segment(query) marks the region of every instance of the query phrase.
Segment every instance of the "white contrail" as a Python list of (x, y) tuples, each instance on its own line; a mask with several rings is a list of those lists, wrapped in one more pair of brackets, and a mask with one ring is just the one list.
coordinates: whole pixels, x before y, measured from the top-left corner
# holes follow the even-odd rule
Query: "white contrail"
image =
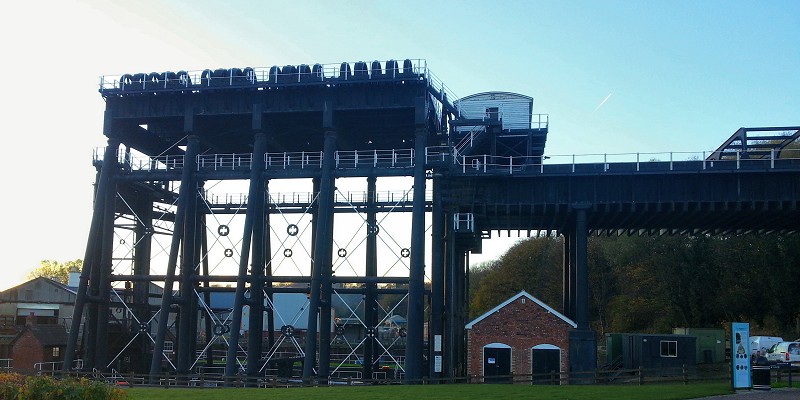
[(609, 99), (612, 96), (613, 92), (613, 91), (607, 95), (593, 111), (590, 115), (593, 114), (601, 108)]

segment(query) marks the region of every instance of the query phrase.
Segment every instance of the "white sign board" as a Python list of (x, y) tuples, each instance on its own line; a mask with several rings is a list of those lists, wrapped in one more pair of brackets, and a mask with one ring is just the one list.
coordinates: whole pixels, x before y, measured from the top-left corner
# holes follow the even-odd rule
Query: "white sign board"
[(436, 356), (434, 356), (434, 372), (439, 373), (443, 372), (442, 371), (442, 356), (438, 355)]
[(752, 387), (751, 378), (751, 373), (749, 327), (749, 323), (732, 323), (731, 335), (732, 372), (732, 379), (733, 389), (748, 389)]

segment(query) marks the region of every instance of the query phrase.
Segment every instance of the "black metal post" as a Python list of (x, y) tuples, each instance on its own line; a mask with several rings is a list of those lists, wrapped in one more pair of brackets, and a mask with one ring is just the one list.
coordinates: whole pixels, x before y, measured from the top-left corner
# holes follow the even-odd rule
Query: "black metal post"
[[(237, 359), (242, 321), (242, 309), (245, 304), (253, 305), (244, 298), (246, 290), (246, 284), (250, 281), (248, 268), (250, 259), (251, 244), (254, 240), (254, 225), (263, 225), (263, 209), (264, 189), (262, 173), (264, 169), (264, 155), (266, 151), (266, 136), (262, 133), (256, 133), (251, 163), (250, 180), (247, 211), (245, 217), (237, 282), (231, 321), (230, 341), (227, 353), (225, 372), (226, 379), (230, 379), (238, 372)], [(253, 293), (252, 281), (251, 282), (250, 293), (252, 299)], [(257, 246), (262, 243), (258, 237)], [(263, 328), (259, 326), (259, 335)], [(247, 360), (250, 360), (249, 350)]]
[[(131, 325), (131, 335), (138, 335), (137, 342), (132, 351), (135, 356), (131, 357), (132, 363), (132, 370), (137, 373), (146, 373), (149, 366), (149, 359), (141, 355), (149, 354), (150, 346), (147, 323), (152, 315), (149, 304), (149, 282), (132, 282), (133, 302), (133, 312), (141, 325)], [(153, 218), (153, 196), (143, 194), (133, 200), (137, 222), (135, 230), (134, 265), (134, 275), (148, 275), (150, 271), (150, 261), (152, 248)]]
[[(365, 283), (364, 308), (364, 324), (366, 325), (363, 358), (363, 377), (366, 379), (371, 379), (374, 371), (373, 366), (375, 359), (374, 349), (375, 345), (374, 333), (377, 323), (377, 298), (376, 293), (377, 285), (374, 281)], [(374, 175), (367, 178), (367, 207), (366, 211), (367, 225), (366, 256), (366, 277), (377, 277), (377, 237), (379, 233), (379, 229), (377, 223), (377, 179)]]
[(94, 343), (95, 358), (94, 363), (96, 368), (102, 371), (109, 370), (106, 364), (108, 349), (108, 326), (111, 312), (109, 307), (112, 287), (109, 280), (113, 263), (114, 232), (116, 193), (116, 184), (112, 174), (108, 189), (104, 194), (106, 197), (103, 221), (101, 254), (98, 274), (99, 280), (97, 295), (99, 299), (97, 306), (97, 318), (96, 337)]
[(562, 298), (563, 314), (569, 318), (574, 320), (574, 314), (572, 308), (572, 292), (571, 288), (572, 282), (572, 256), (571, 258), (573, 246), (571, 246), (573, 236), (571, 231), (563, 231), (563, 262), (562, 266), (563, 270), (563, 288), (562, 292), (563, 296)]
[(434, 176), (433, 181), (432, 231), (431, 250), (432, 259), (431, 296), (431, 314), (429, 326), (429, 376), (434, 379), (442, 378), (443, 364), (442, 348), (443, 332), (445, 273), (445, 216), (442, 203), (441, 181)]
[(585, 208), (577, 208), (575, 236), (575, 255), (576, 277), (575, 284), (576, 292), (575, 296), (576, 300), (575, 319), (579, 329), (589, 329), (589, 321), (588, 314), (589, 302), (588, 279), (588, 258), (587, 251), (588, 241), (587, 214)]
[(576, 318), (577, 306), (577, 297), (578, 293), (577, 284), (577, 253), (578, 249), (577, 238), (578, 233), (574, 230), (569, 233), (569, 248), (570, 252), (569, 261), (570, 265), (569, 266), (569, 305), (570, 315), (567, 316), (573, 320)]
[(319, 327), (319, 363), (318, 376), (327, 378), (329, 359), (330, 320), (330, 296), (331, 292), (330, 281), (331, 260), (334, 198), (334, 175), (337, 134), (331, 127), (332, 110), (327, 102), (324, 120), (324, 124), (328, 129), (325, 134), (320, 188), (317, 201), (318, 205), (316, 224), (314, 237), (313, 264), (307, 333), (303, 374), (304, 379), (312, 378), (317, 354), (317, 332)]
[(167, 268), (158, 320), (158, 324), (150, 368), (150, 375), (151, 383), (161, 372), (161, 365), (168, 324), (173, 297), (172, 293), (179, 250), (185, 227), (188, 202), (195, 201), (197, 187), (195, 179), (196, 167), (196, 160), (200, 144), (198, 136), (190, 135), (187, 141), (180, 186), (178, 204), (175, 216), (175, 220)]
[[(84, 259), (84, 263), (80, 278), (69, 335), (65, 351), (64, 363), (62, 368), (65, 372), (72, 369), (76, 354), (77, 344), (81, 330), (84, 308), (90, 299), (89, 288), (89, 282), (95, 265), (98, 261), (96, 256), (98, 252), (96, 248), (100, 243), (99, 239), (102, 231), (105, 207), (106, 192), (113, 189), (112, 178), (117, 165), (116, 158), (120, 143), (117, 139), (109, 139), (108, 144), (104, 152), (104, 161), (96, 180), (95, 197), (93, 212)], [(84, 342), (83, 348), (87, 347)], [(84, 357), (88, 355), (89, 349)]]
[(193, 177), (189, 183), (194, 189), (185, 203), (186, 207), (180, 262), (180, 289), (179, 319), (176, 352), (176, 372), (180, 375), (187, 375), (190, 371), (191, 362), (195, 352), (197, 327), (196, 321), (197, 307), (195, 288), (198, 284), (194, 278), (197, 274), (196, 266), (196, 260), (200, 260), (196, 253), (200, 250), (197, 235), (198, 216), (197, 211), (198, 207), (197, 203), (198, 199), (197, 191), (198, 183)]
[(265, 168), (266, 141), (263, 134), (257, 134), (253, 155), (252, 169), (260, 172), (255, 176), (251, 176), (251, 181), (256, 180), (257, 192), (253, 193), (254, 197), (250, 197), (248, 203), (254, 207), (253, 241), (251, 272), (253, 279), (250, 284), (250, 298), (248, 303), (250, 307), (248, 345), (247, 354), (247, 375), (254, 378), (260, 370), (260, 362), (263, 344), (264, 284), (263, 280), (265, 260), (265, 238), (266, 234), (265, 225), (265, 203), (266, 197), (265, 180), (262, 172)]
[[(332, 275), (332, 257), (333, 247), (335, 178), (333, 172), (335, 163), (331, 162), (330, 177), (322, 177), (320, 192), (320, 216), (321, 220), (316, 237), (318, 247), (321, 251), (320, 258), (315, 255), (315, 260), (321, 260), (321, 279), (319, 317), (319, 366), (318, 375), (324, 383), (329, 376), (330, 360), (332, 285), (331, 279)], [(331, 155), (336, 152), (336, 131), (328, 131), (325, 136), (325, 151), (330, 150)], [(329, 170), (323, 169), (323, 175)]]
[(588, 311), (589, 307), (588, 274), (588, 258), (587, 254), (588, 236), (588, 228), (587, 213), (590, 205), (581, 203), (572, 205), (575, 212), (574, 250), (575, 266), (575, 321), (577, 328), (569, 333), (570, 349), (570, 368), (572, 379), (577, 382), (582, 378), (594, 373), (597, 367), (596, 352), (596, 337), (589, 325)]
[(427, 142), (427, 138), (425, 129), (418, 128), (415, 133), (414, 176), (412, 211), (410, 262), (408, 305), (408, 318), (406, 357), (406, 380), (410, 383), (418, 383), (422, 376), (423, 361), (424, 317), (424, 287), (425, 265), (425, 201), (426, 179), (425, 153)]
[[(204, 315), (204, 329), (206, 340), (205, 347), (207, 350), (205, 359), (206, 361), (206, 366), (210, 367), (214, 365), (214, 358), (213, 349), (210, 343), (214, 340), (213, 319), (210, 315)], [(201, 227), (202, 237), (201, 250), (202, 254), (208, 254), (208, 245), (207, 222), (206, 222), (205, 213), (202, 217), (201, 221), (202, 229)], [(211, 303), (211, 294), (210, 290), (211, 286), (211, 281), (206, 281), (202, 284), (204, 289), (203, 296), (203, 301), (210, 309)], [(207, 278), (210, 274), (208, 257), (203, 257), (202, 262), (202, 275)]]
[[(264, 229), (265, 233), (263, 237), (264, 264), (261, 266), (266, 277), (272, 277), (272, 265), (271, 254), (272, 254), (270, 234), (270, 211), (271, 203), (268, 202), (269, 196), (269, 180), (265, 180), (264, 185), (265, 193), (265, 197)], [(274, 310), (273, 308), (274, 302), (272, 286), (272, 280), (266, 280), (264, 286), (269, 304), (267, 311), (268, 349), (275, 345), (275, 329)]]

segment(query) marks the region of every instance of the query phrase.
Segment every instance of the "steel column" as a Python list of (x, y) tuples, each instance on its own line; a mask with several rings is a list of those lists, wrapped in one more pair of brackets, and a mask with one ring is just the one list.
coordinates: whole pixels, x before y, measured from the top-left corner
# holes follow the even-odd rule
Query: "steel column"
[[(319, 230), (315, 236), (317, 243), (317, 249), (321, 249), (321, 259), (315, 256), (315, 260), (321, 260), (321, 280), (319, 316), (319, 365), (318, 376), (325, 381), (329, 376), (330, 360), (332, 287), (332, 263), (335, 205), (334, 201), (335, 187), (334, 164), (332, 159), (328, 178), (322, 176), (320, 192), (320, 216), (322, 224), (318, 226)], [(325, 137), (325, 147), (332, 155), (336, 150), (337, 135), (335, 131), (327, 131)], [(323, 175), (327, 172), (323, 168)]]
[(433, 183), (432, 232), (431, 250), (432, 260), (431, 292), (430, 303), (431, 309), (429, 325), (429, 377), (434, 378), (442, 378), (442, 368), (443, 359), (442, 352), (443, 326), (445, 297), (445, 241), (446, 221), (442, 203), (441, 180), (434, 176)]
[[(214, 340), (213, 329), (213, 320), (210, 315), (204, 315), (204, 329), (206, 340), (205, 346), (210, 350), (211, 349), (210, 342)], [(202, 234), (201, 251), (202, 254), (208, 254), (208, 244), (207, 223), (205, 214), (203, 214), (201, 220), (201, 230)], [(212, 282), (206, 281), (203, 284), (203, 300), (207, 306), (211, 307), (211, 295), (210, 290)], [(202, 275), (207, 278), (210, 274), (209, 269), (209, 262), (208, 257), (203, 257), (202, 262)], [(213, 366), (214, 362), (213, 351), (208, 351), (206, 354), (206, 366)]]
[(572, 372), (571, 377), (576, 381), (594, 374), (597, 366), (596, 353), (596, 340), (595, 333), (590, 329), (588, 316), (589, 302), (588, 279), (588, 259), (587, 255), (588, 233), (587, 213), (590, 205), (582, 203), (572, 205), (575, 212), (574, 249), (573, 253), (575, 257), (575, 285), (574, 296), (576, 300), (574, 309), (577, 328), (569, 333), (570, 372)]
[[(120, 143), (118, 139), (109, 139), (108, 144), (104, 152), (104, 163), (96, 180), (94, 208), (88, 236), (88, 240), (84, 258), (84, 263), (81, 274), (65, 354), (64, 363), (62, 368), (65, 372), (71, 370), (75, 359), (77, 344), (81, 330), (84, 308), (88, 302), (93, 301), (89, 292), (89, 283), (94, 267), (97, 251), (96, 247), (100, 241), (103, 224), (106, 194), (109, 190), (114, 191), (113, 176), (117, 164), (116, 159)], [(87, 355), (89, 351), (85, 341), (83, 346)], [(92, 318), (89, 312), (87, 319)]]
[[(334, 172), (337, 135), (335, 131), (329, 129), (325, 134), (322, 168), (320, 180), (320, 187), (317, 201), (318, 205), (314, 238), (313, 261), (308, 323), (306, 337), (305, 356), (303, 372), (303, 379), (311, 378), (314, 374), (313, 369), (316, 363), (317, 348), (319, 348), (319, 362), (318, 376), (326, 379), (329, 368), (330, 308), (331, 289), (330, 283), (333, 219), (335, 180)], [(318, 320), (319, 322), (319, 347), (317, 345)]]
[(469, 285), (469, 252), (464, 250), (463, 255), (460, 259), (463, 263), (459, 270), (461, 274), (460, 295), (460, 317), (458, 321), (458, 331), (460, 336), (459, 345), (459, 351), (460, 355), (459, 360), (458, 376), (465, 376), (466, 372), (466, 366), (468, 361), (466, 337), (466, 332), (464, 328), (467, 322), (469, 315), (469, 301), (468, 297)]
[[(250, 197), (248, 203), (248, 212), (251, 204), (254, 208), (254, 222), (252, 234), (253, 240), (251, 270), (250, 297), (248, 303), (250, 309), (249, 320), (247, 358), (247, 375), (253, 377), (257, 375), (260, 369), (259, 360), (260, 362), (263, 346), (264, 282), (263, 278), (264, 272), (266, 249), (265, 236), (268, 236), (266, 229), (265, 207), (267, 194), (265, 180), (262, 172), (255, 177), (251, 176), (251, 180), (257, 180), (257, 189), (254, 197)], [(253, 170), (263, 171), (265, 167), (266, 141), (263, 134), (257, 134), (253, 155)]]
[[(197, 182), (194, 178), (189, 183), (194, 190), (187, 199), (184, 221), (184, 231), (181, 248), (182, 252), (180, 260), (180, 282), (179, 286), (180, 298), (179, 303), (178, 326), (176, 352), (176, 370), (178, 374), (188, 374), (195, 352), (196, 345), (197, 327), (196, 319), (198, 310), (195, 289), (199, 285), (195, 278), (197, 274), (196, 268), (199, 264), (199, 259), (200, 243), (197, 237), (199, 218), (197, 214), (198, 207)], [(195, 165), (193, 161), (190, 165)]]
[[(238, 372), (237, 359), (240, 337), (240, 329), (242, 322), (242, 309), (245, 304), (250, 305), (252, 314), (252, 304), (245, 299), (246, 284), (250, 281), (250, 288), (251, 300), (253, 296), (253, 284), (249, 276), (250, 249), (252, 241), (256, 240), (254, 236), (254, 225), (263, 225), (263, 210), (264, 188), (263, 182), (264, 156), (266, 152), (266, 136), (262, 133), (256, 133), (252, 158), (249, 186), (248, 205), (245, 217), (237, 282), (231, 321), (230, 342), (227, 352), (225, 372), (225, 376), (229, 378), (234, 376)], [(258, 238), (257, 247), (261, 245), (261, 238)], [(260, 326), (259, 333), (264, 329)], [(250, 358), (248, 349), (248, 362)], [(251, 372), (249, 366), (247, 372)]]
[(443, 362), (444, 377), (450, 378), (455, 376), (455, 370), (457, 362), (455, 357), (456, 337), (456, 333), (457, 325), (456, 321), (457, 305), (457, 271), (458, 265), (457, 261), (456, 236), (453, 219), (454, 213), (447, 213), (445, 227), (446, 231), (445, 272), (445, 315), (444, 330), (445, 334), (443, 346), (444, 353)]
[(422, 378), (423, 356), (424, 295), (425, 259), (425, 198), (426, 182), (425, 153), (427, 142), (426, 130), (417, 128), (415, 134), (414, 174), (412, 209), (411, 244), (408, 303), (408, 323), (406, 355), (406, 380), (410, 383), (419, 383), (418, 380)]
[(576, 277), (575, 282), (575, 299), (576, 297), (575, 320), (579, 329), (589, 329), (589, 321), (588, 314), (589, 302), (588, 279), (588, 258), (587, 254), (588, 238), (587, 216), (586, 208), (581, 207), (577, 209), (575, 235), (575, 273)]
[[(271, 254), (272, 254), (270, 234), (270, 216), (268, 200), (269, 198), (269, 180), (265, 180), (264, 184), (265, 196), (264, 212), (263, 219), (264, 217), (263, 251), (265, 256), (262, 264), (260, 267), (263, 271), (264, 276), (268, 277), (272, 277), (272, 267)], [(273, 300), (272, 281), (266, 278), (263, 286), (266, 290), (266, 297), (269, 301), (269, 306), (267, 310), (267, 322), (268, 338), (267, 349), (272, 348), (275, 342), (274, 334), (275, 330)]]
[[(134, 257), (134, 264), (133, 269), (135, 275), (148, 275), (150, 271), (150, 261), (152, 253), (153, 217), (153, 199), (151, 195), (139, 194), (133, 201), (136, 219)], [(146, 325), (131, 325), (131, 335), (138, 335), (137, 342), (132, 351), (135, 357), (131, 357), (133, 371), (140, 373), (146, 373), (150, 361), (145, 355), (150, 354), (149, 330)], [(151, 310), (149, 304), (149, 282), (132, 282), (133, 302), (132, 311), (141, 324), (146, 324), (151, 316)]]
[(114, 229), (116, 202), (116, 184), (114, 180), (114, 175), (110, 175), (111, 182), (105, 194), (105, 205), (102, 226), (102, 233), (100, 262), (97, 275), (99, 279), (96, 293), (98, 297), (97, 310), (97, 316), (96, 337), (93, 343), (93, 350), (95, 354), (94, 364), (96, 368), (102, 371), (108, 370), (106, 363), (108, 350), (108, 339), (109, 307), (111, 292), (110, 277), (113, 266)]
[(572, 289), (573, 285), (572, 272), (572, 251), (575, 246), (571, 246), (573, 236), (570, 231), (565, 231), (563, 234), (563, 261), (562, 265), (563, 275), (562, 298), (563, 314), (569, 318), (574, 320), (574, 313), (572, 307)]
[[(365, 272), (367, 278), (373, 278), (377, 277), (377, 238), (378, 232), (376, 199), (377, 201), (377, 179), (374, 175), (367, 178), (367, 206), (366, 210), (367, 228), (366, 251), (366, 268)], [(375, 360), (374, 348), (375, 344), (374, 330), (377, 324), (377, 298), (376, 293), (377, 285), (374, 281), (365, 283), (364, 308), (364, 322), (367, 327), (364, 345), (363, 360), (363, 376), (367, 379), (371, 379), (373, 375), (373, 364)]]
[(569, 259), (569, 305), (570, 315), (567, 316), (573, 320), (576, 318), (577, 306), (577, 299), (578, 293), (577, 286), (577, 261), (578, 263), (577, 255), (578, 247), (576, 230), (571, 230), (568, 237), (570, 254)]
[(196, 160), (199, 149), (199, 138), (191, 134), (188, 138), (184, 161), (178, 198), (178, 204), (175, 216), (175, 220), (165, 281), (164, 285), (161, 305), (159, 313), (158, 324), (150, 368), (150, 378), (152, 382), (161, 372), (161, 364), (171, 306), (174, 302), (172, 293), (179, 250), (187, 219), (186, 215), (189, 203), (196, 200), (197, 187), (195, 179), (196, 169)]

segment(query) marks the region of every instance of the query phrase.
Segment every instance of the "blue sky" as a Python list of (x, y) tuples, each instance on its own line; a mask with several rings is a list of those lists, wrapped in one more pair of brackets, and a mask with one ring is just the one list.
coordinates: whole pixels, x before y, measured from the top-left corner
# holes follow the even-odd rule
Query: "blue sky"
[[(18, 2), (5, 6), (0, 22), (3, 87), (1, 91), (6, 155), (2, 159), (4, 195), (0, 196), (5, 225), (0, 242), (3, 255), (1, 289), (16, 284), (43, 259), (62, 261), (83, 258), (89, 222), (94, 171), (91, 165), (92, 148), (103, 145), (102, 125), (103, 101), (97, 91), (100, 76), (136, 72), (352, 61), (420, 58), (458, 97), (493, 90), (522, 93), (534, 97), (536, 113), (550, 114), (550, 130), (546, 155), (713, 150), (739, 127), (800, 125), (800, 1), (391, 1), (225, 1), (68, 1)], [(484, 257), (495, 257), (507, 244), (498, 245)]]

